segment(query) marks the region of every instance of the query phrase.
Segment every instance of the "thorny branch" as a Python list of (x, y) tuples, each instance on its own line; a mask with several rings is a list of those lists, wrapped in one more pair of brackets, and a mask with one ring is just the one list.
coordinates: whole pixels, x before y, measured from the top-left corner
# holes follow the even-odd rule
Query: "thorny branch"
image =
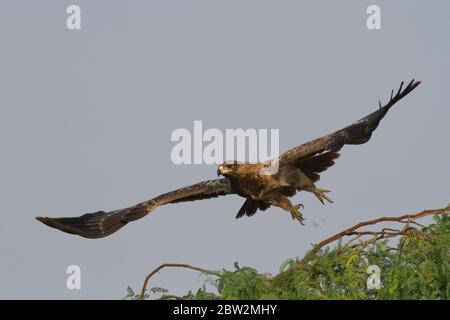
[[(298, 262), (299, 267), (305, 266), (309, 259), (317, 253), (323, 248), (336, 241), (350, 236), (351, 238), (342, 247), (344, 248), (349, 246), (354, 247), (358, 246), (365, 247), (379, 240), (391, 238), (399, 236), (403, 236), (416, 229), (410, 225), (423, 226), (415, 220), (429, 216), (438, 215), (450, 215), (450, 203), (447, 207), (438, 209), (425, 210), (415, 214), (409, 214), (396, 217), (383, 217), (367, 221), (361, 222), (314, 245), (312, 249), (305, 255), (303, 259)], [(190, 269), (203, 273), (218, 276), (222, 276), (221, 272), (205, 269), (187, 264), (177, 263), (164, 263), (149, 273), (145, 278), (139, 298), (144, 299), (149, 280), (157, 273), (161, 270), (169, 267)], [(380, 231), (360, 230), (365, 227), (377, 225), (384, 222), (396, 222), (402, 225), (402, 229), (384, 228)], [(174, 296), (166, 296), (166, 298), (182, 299), (182, 297)], [(362, 237), (371, 236), (367, 239), (362, 241)], [(355, 240), (360, 240), (360, 242), (355, 244)], [(280, 274), (271, 279), (276, 279)]]

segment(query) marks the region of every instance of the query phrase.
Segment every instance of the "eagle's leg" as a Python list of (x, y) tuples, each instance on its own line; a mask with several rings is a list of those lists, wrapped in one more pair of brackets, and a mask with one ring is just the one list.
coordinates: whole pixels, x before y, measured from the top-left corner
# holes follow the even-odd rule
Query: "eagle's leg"
[(304, 224), (304, 219), (300, 211), (299, 212), (300, 207), (304, 207), (303, 206), (302, 204), (292, 205), (292, 204), (289, 199), (288, 199), (284, 197), (277, 197), (279, 198), (274, 198), (270, 200), (270, 203), (275, 206), (279, 207), (287, 211), (291, 214), (292, 218), (293, 219), (299, 221), (303, 226)]
[[(313, 181), (308, 177), (299, 169), (294, 169), (290, 171), (291, 175), (285, 178), (289, 184), (299, 191), (304, 190), (313, 193), (324, 205), (324, 200), (325, 200), (331, 203), (334, 202), (324, 193), (330, 192), (330, 190), (325, 189), (317, 188)], [(292, 181), (292, 176), (294, 178)]]
[(312, 192), (319, 200), (323, 204), (325, 204), (324, 200), (328, 201), (329, 203), (333, 203), (333, 202), (325, 193), (331, 192), (330, 190), (318, 188), (313, 184), (304, 189), (306, 191)]

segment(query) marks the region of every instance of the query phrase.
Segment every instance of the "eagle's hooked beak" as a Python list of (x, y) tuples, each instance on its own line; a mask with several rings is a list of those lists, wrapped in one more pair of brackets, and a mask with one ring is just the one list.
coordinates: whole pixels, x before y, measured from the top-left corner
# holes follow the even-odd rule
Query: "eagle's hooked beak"
[(220, 176), (220, 175), (224, 176), (228, 174), (230, 174), (234, 171), (227, 166), (227, 165), (222, 164), (220, 165), (219, 166), (217, 171), (217, 175)]
[(219, 165), (218, 169), (217, 170), (217, 176), (220, 176), (222, 174), (223, 166), (224, 165)]

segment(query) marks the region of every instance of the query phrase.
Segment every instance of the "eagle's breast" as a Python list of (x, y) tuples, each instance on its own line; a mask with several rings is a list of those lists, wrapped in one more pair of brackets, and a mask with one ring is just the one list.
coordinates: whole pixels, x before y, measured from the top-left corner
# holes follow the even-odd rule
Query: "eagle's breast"
[(258, 199), (262, 198), (268, 191), (276, 187), (277, 185), (272, 176), (268, 175), (260, 175), (258, 171), (250, 171), (242, 172), (237, 176), (231, 179), (231, 183), (234, 187), (238, 194), (245, 198)]

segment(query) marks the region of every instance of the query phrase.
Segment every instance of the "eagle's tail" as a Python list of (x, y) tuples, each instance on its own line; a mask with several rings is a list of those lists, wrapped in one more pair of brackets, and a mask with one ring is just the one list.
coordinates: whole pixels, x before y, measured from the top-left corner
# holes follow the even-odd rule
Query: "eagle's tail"
[(404, 82), (402, 82), (399, 89), (395, 95), (392, 89), (390, 99), (386, 105), (382, 106), (380, 102), (380, 105), (379, 109), (356, 122), (349, 126), (341, 130), (341, 131), (345, 133), (345, 144), (361, 144), (367, 142), (370, 138), (372, 133), (378, 126), (380, 122), (392, 106), (416, 88), (421, 82), (413, 80), (402, 90)]
[(100, 238), (105, 237), (115, 232), (124, 226), (129, 222), (139, 219), (146, 215), (151, 211), (148, 206), (138, 205), (133, 207), (109, 212), (100, 211), (93, 213), (88, 213), (78, 217), (57, 218), (41, 217), (36, 217), (37, 220), (49, 226), (60, 230), (67, 233), (74, 234), (87, 238)]

